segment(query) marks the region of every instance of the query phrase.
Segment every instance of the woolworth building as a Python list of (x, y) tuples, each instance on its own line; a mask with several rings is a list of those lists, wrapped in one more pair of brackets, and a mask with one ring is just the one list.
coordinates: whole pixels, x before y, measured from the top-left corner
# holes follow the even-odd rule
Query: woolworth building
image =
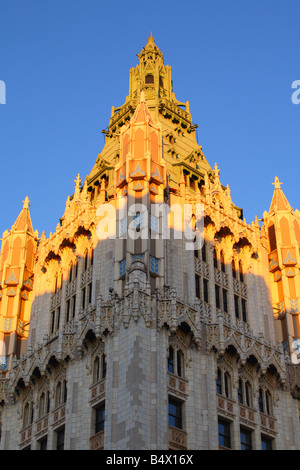
[[(300, 212), (291, 207), (283, 192), (280, 180), (276, 177), (270, 207), (250, 224), (246, 223), (237, 201), (232, 201), (229, 185), (223, 184), (219, 166), (208, 162), (197, 140), (188, 102), (178, 102), (173, 91), (171, 67), (164, 64), (163, 56), (151, 35), (138, 56), (138, 64), (130, 70), (128, 95), (122, 105), (112, 109), (105, 135), (105, 145), (84, 181), (77, 175), (73, 194), (67, 199), (65, 208), (54, 233), (39, 235), (32, 224), (27, 195), (14, 225), (3, 233), (0, 258), (0, 449), (17, 450), (30, 449), (103, 450), (275, 449), (300, 449), (300, 332), (299, 311), (300, 289)], [(197, 232), (196, 207), (202, 207), (203, 236), (200, 244), (187, 249), (187, 240), (182, 231), (186, 218), (174, 214), (174, 207), (179, 210), (190, 207), (191, 231)], [(170, 207), (168, 218), (169, 236), (165, 236), (165, 218), (159, 210), (154, 216), (151, 207)], [(129, 226), (134, 236), (128, 236)], [(101, 227), (105, 236), (99, 237)]]

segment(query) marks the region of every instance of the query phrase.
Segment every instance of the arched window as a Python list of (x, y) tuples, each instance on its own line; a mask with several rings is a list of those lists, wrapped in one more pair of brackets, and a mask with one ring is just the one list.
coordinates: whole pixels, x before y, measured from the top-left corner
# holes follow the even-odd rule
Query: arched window
[(224, 253), (222, 250), (220, 255), (221, 259), (221, 268), (222, 272), (225, 272), (225, 260)]
[(225, 372), (224, 377), (225, 393), (225, 395), (228, 399), (231, 395), (231, 378), (229, 373), (227, 372)]
[(241, 260), (239, 263), (239, 280), (242, 282), (244, 282), (243, 268), (242, 265)]
[(84, 270), (86, 270), (88, 266), (88, 250), (86, 250), (84, 256)]
[(261, 388), (259, 390), (258, 404), (259, 410), (261, 413), (264, 413), (264, 407), (263, 396), (263, 392)]
[(46, 395), (46, 413), (47, 415), (50, 411), (50, 392), (48, 391)]
[(55, 280), (54, 293), (58, 292), (57, 291), (58, 285), (58, 274), (55, 275)]
[(238, 399), (239, 403), (243, 404), (244, 400), (243, 399), (243, 383), (241, 379), (239, 379), (238, 397)]
[(95, 383), (99, 380), (100, 376), (100, 363), (99, 356), (98, 356), (94, 359), (93, 370), (93, 382)]
[(206, 250), (206, 244), (205, 240), (203, 240), (202, 251), (202, 259), (205, 263), (207, 261)]
[(179, 349), (177, 352), (177, 375), (180, 377), (184, 376), (183, 375), (183, 354)]
[(213, 260), (214, 266), (217, 270), (218, 267), (217, 254), (216, 249), (215, 248), (213, 251)]
[(174, 373), (174, 351), (172, 347), (170, 345), (169, 349), (168, 362), (168, 370), (170, 373)]
[(272, 402), (271, 393), (268, 391), (267, 390), (265, 394), (266, 402), (266, 412), (268, 415), (272, 415)]
[(183, 377), (184, 375), (184, 354), (181, 349), (179, 349), (175, 344), (175, 347), (171, 346), (169, 347), (168, 364), (168, 372), (180, 376), (178, 377)]
[(56, 387), (55, 402), (56, 407), (58, 407), (60, 405), (61, 401), (61, 382), (59, 381)]
[(228, 398), (231, 398), (231, 377), (228, 371), (225, 371), (218, 368), (217, 372), (216, 385), (216, 389), (217, 393), (224, 396)]
[(148, 84), (154, 84), (154, 76), (151, 74), (147, 74), (149, 75), (146, 75), (145, 79), (145, 83)]
[(63, 403), (66, 403), (67, 399), (67, 382), (68, 381), (64, 380), (63, 385)]
[(94, 250), (92, 247), (91, 252), (90, 260), (90, 264), (92, 267), (94, 260)]
[(106, 376), (106, 359), (104, 353), (102, 356), (102, 378), (103, 380)]
[(100, 355), (102, 356), (96, 356), (94, 360), (93, 367), (93, 382), (95, 383), (105, 378), (106, 376), (106, 361), (105, 354)]
[(251, 385), (249, 381), (246, 381), (245, 385), (246, 399), (246, 403), (248, 407), (251, 407), (252, 405), (252, 389)]
[(217, 370), (216, 388), (218, 394), (222, 395), (222, 378), (220, 369)]
[(73, 270), (73, 264), (71, 261), (69, 269), (69, 282), (73, 281), (72, 280), (73, 271), (72, 273)]
[(23, 426), (24, 428), (28, 426), (29, 422), (29, 403), (26, 403), (24, 410), (23, 422)]
[(235, 262), (233, 258), (232, 263), (232, 272), (233, 278), (236, 278), (236, 273)]
[(248, 380), (242, 379), (240, 377), (239, 382), (238, 395), (238, 399), (239, 403), (246, 405), (249, 407), (252, 406), (252, 388), (250, 383)]
[(45, 394), (44, 391), (40, 397), (39, 406), (39, 417), (42, 418), (40, 417), (44, 416), (45, 404)]

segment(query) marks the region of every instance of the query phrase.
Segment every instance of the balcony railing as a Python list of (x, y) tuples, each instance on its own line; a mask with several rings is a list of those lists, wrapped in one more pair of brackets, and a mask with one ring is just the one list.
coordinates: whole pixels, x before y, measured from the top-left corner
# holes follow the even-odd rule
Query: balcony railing
[(233, 279), (233, 288), (235, 293), (238, 294), (242, 295), (243, 297), (247, 297), (247, 285), (240, 281), (236, 279)]
[(206, 262), (195, 257), (194, 258), (194, 267), (195, 271), (196, 271), (207, 277), (209, 277), (209, 267), (207, 263)]
[(244, 405), (240, 403), (239, 406), (239, 411), (240, 417), (243, 421), (247, 421), (250, 424), (255, 424), (255, 410), (254, 410), (246, 405)]
[(93, 266), (90, 266), (82, 273), (81, 278), (81, 286), (82, 286), (91, 281), (92, 281), (93, 273)]
[(20, 441), (21, 446), (27, 445), (31, 440), (32, 432), (32, 424), (30, 424), (30, 425), (24, 428), (23, 429), (21, 433), (21, 443)]
[(276, 419), (272, 417), (263, 413), (260, 413), (261, 428), (268, 433), (275, 434), (276, 434), (275, 423), (276, 423)]
[(90, 402), (94, 403), (93, 404), (98, 401), (103, 399), (105, 392), (105, 379), (103, 379), (95, 383), (91, 388), (91, 398)]
[(60, 289), (54, 294), (53, 295), (51, 299), (51, 305), (50, 309), (54, 309), (55, 307), (61, 303), (61, 291)]
[(65, 404), (61, 405), (55, 409), (52, 413), (53, 419), (52, 424), (56, 426), (59, 424), (60, 424), (65, 420), (66, 410), (66, 404), (64, 403)]
[(101, 431), (91, 437), (90, 440), (90, 450), (103, 450), (104, 448), (104, 431)]
[(234, 404), (235, 402), (229, 398), (222, 395), (217, 394), (217, 407), (223, 414), (233, 416), (234, 414)]
[(230, 287), (229, 286), (229, 278), (227, 274), (226, 273), (215, 268), (214, 269), (214, 281), (226, 288)]
[(183, 430), (176, 428), (172, 426), (169, 426), (169, 445), (170, 449), (175, 450), (186, 450), (187, 448), (187, 434)]
[(49, 418), (48, 414), (39, 419), (36, 423), (36, 434), (38, 434), (42, 433), (46, 430), (48, 429), (49, 419)]
[(169, 388), (174, 390), (185, 397), (186, 397), (187, 393), (187, 385), (188, 381), (185, 379), (176, 375), (169, 373), (168, 374), (168, 386)]
[(69, 297), (75, 293), (76, 293), (77, 283), (77, 278), (67, 284), (66, 289), (66, 295), (65, 293), (66, 298)]

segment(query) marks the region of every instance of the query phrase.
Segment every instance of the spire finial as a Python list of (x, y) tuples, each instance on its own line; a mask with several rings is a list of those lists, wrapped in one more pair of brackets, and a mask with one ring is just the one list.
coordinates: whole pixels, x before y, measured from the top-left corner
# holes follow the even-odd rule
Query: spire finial
[(154, 44), (154, 39), (152, 34), (152, 30), (148, 39), (148, 42), (153, 42)]
[(214, 168), (214, 173), (215, 179), (219, 181), (220, 177), (219, 179), (220, 173), (220, 168), (219, 170), (218, 166), (216, 162)]
[(26, 196), (24, 201), (22, 201), (23, 203), (23, 209), (28, 209), (29, 207), (29, 201), (30, 203), (28, 196)]
[(274, 182), (275, 183), (271, 183), (275, 186), (275, 189), (281, 189), (281, 184), (283, 183), (279, 182), (279, 179), (276, 175)]

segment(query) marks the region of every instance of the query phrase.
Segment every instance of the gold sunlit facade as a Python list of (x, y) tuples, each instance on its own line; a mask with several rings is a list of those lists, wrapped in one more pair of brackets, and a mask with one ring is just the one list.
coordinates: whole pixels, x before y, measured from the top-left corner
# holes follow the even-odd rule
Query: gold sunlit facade
[[(300, 276), (300, 216), (289, 204), (276, 177), (273, 200), (261, 223), (257, 218), (249, 225), (243, 218), (242, 209), (232, 201), (229, 185), (222, 185), (219, 164), (209, 165), (196, 138), (197, 125), (193, 123), (188, 102), (179, 102), (174, 95), (170, 66), (164, 64), (163, 55), (151, 36), (139, 55), (137, 67), (130, 69), (129, 93), (121, 107), (113, 107), (105, 135), (105, 144), (86, 180), (76, 177), (74, 192), (66, 201), (65, 210), (55, 231), (48, 236), (33, 231), (26, 197), (22, 211), (12, 229), (3, 234), (0, 261), (1, 284), (0, 327), (2, 350), (0, 385), (1, 449), (182, 450), (197, 449), (300, 449), (299, 419), (300, 379), (298, 360)], [(203, 210), (203, 244), (189, 248), (194, 239), (185, 238), (186, 205), (192, 233), (197, 233), (197, 207)], [(152, 208), (167, 208), (168, 227), (162, 211)]]

